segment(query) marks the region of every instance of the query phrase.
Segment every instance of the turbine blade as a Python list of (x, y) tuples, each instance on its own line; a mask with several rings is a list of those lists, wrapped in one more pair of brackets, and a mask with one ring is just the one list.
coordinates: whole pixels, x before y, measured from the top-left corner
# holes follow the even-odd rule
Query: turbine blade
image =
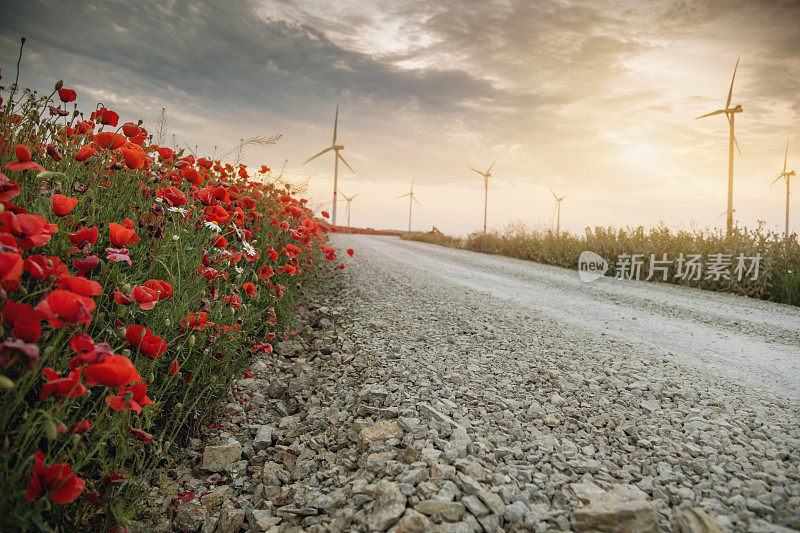
[(725, 113), (725, 111), (723, 108), (722, 110), (718, 110), (701, 116), (696, 117), (695, 119), (699, 119), (715, 115)]
[(476, 169), (472, 167), (467, 167), (471, 170), (472, 170), (477, 173), (483, 176), (484, 174), (484, 173), (479, 171)]
[(740, 156), (742, 156), (742, 152), (738, 144), (738, 142), (734, 134), (733, 138), (735, 145)]
[(408, 196), (410, 196), (410, 193), (407, 193), (396, 197), (396, 199), (402, 198)]
[(495, 160), (490, 166), (486, 172), (486, 174), (490, 173), (490, 172), (496, 163), (497, 160)]
[(788, 154), (789, 138), (787, 138), (787, 142), (785, 156), (783, 171), (783, 173), (785, 173), (787, 164)]
[(354, 169), (350, 166), (337, 150), (337, 155), (341, 160), (351, 171), (351, 172), (355, 173)]
[(557, 201), (559, 200), (557, 196), (551, 187), (549, 188), (551, 192), (551, 193)]
[(359, 193), (356, 194), (351, 197), (351, 200), (355, 198), (361, 194)]
[(303, 164), (305, 164), (312, 160), (329, 151), (332, 150), (332, 147), (329, 147), (321, 151), (315, 155), (306, 160)]
[(732, 98), (732, 92), (735, 78), (736, 72), (738, 68), (738, 65), (740, 58), (737, 58), (737, 60), (733, 75), (729, 92), (726, 103), (725, 109), (729, 109)]
[(412, 195), (413, 200), (419, 205), (421, 205), (419, 201), (414, 197)]
[(335, 119), (333, 136), (333, 140), (332, 145), (336, 144), (337, 137), (338, 121), (338, 116), (339, 104), (337, 103), (336, 111), (335, 115)]
[(782, 173), (781, 175), (780, 175), (771, 182), (770, 187), (772, 186), (784, 176)]

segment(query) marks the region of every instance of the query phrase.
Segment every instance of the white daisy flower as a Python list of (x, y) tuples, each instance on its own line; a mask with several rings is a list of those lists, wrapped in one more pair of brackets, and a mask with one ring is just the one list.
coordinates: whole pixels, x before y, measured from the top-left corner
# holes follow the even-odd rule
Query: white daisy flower
[(221, 228), (217, 223), (209, 221), (208, 221), (203, 225), (208, 228), (217, 233), (221, 233)]

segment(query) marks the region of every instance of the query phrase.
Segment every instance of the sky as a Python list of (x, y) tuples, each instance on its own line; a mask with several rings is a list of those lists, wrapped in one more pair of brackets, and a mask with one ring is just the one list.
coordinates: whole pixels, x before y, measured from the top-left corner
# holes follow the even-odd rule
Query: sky
[[(330, 145), (336, 104), (340, 104), (339, 141), (354, 173), (340, 166), (339, 189), (347, 195), (360, 194), (352, 203), (351, 224), (360, 227), (406, 228), (409, 202), (396, 197), (408, 192), (412, 177), (419, 205), (414, 205), (413, 228), (463, 235), (481, 228), (483, 221), (484, 179), (467, 167), (483, 170), (496, 160), (489, 183), (488, 226), (499, 230), (514, 222), (545, 230), (555, 224), (552, 189), (562, 197), (561, 228), (579, 234), (588, 226), (667, 226), (686, 229), (725, 226), (729, 126), (723, 116), (694, 119), (724, 106), (736, 59), (740, 58), (732, 100), (745, 110), (736, 116), (736, 136), (743, 154), (735, 156), (734, 217), (741, 226), (755, 227), (761, 219), (769, 230), (784, 231), (786, 182), (769, 185), (780, 173), (789, 136), (789, 170), (800, 166), (800, 1), (711, 1), (418, 0), (326, 0), (90, 1), (8, 0), (0, 4), (0, 64), (3, 86), (13, 81), (20, 36), (26, 37), (20, 84), (46, 92), (58, 78), (79, 92), (78, 108), (90, 111), (98, 100), (127, 120), (143, 119), (152, 134), (161, 108), (167, 108), (168, 130), (178, 146), (198, 147), (198, 155), (229, 152), (241, 138), (282, 134), (277, 145), (247, 147), (241, 160), (254, 168), (266, 164), (292, 182), (306, 184), (311, 204), (330, 211), (333, 182), (333, 157), (329, 153), (304, 165), (302, 161)], [(800, 200), (791, 205), (791, 230), (800, 232)], [(792, 197), (800, 199), (799, 178)], [(338, 223), (346, 222), (341, 202)]]

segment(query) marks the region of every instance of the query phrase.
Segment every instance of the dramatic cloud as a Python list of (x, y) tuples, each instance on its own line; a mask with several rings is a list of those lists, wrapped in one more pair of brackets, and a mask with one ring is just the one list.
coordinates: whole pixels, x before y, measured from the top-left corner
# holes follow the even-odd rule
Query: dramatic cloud
[[(694, 117), (719, 107), (724, 101), (736, 57), (742, 57), (733, 98), (746, 109), (737, 120), (737, 135), (745, 155), (736, 161), (735, 214), (746, 225), (763, 218), (776, 228), (783, 216), (781, 192), (766, 186), (777, 168), (786, 136), (796, 131), (800, 110), (800, 6), (795, 2), (695, 1), (493, 1), (341, 0), (74, 2), (27, 0), (0, 4), (0, 64), (5, 84), (12, 78), (19, 36), (28, 37), (22, 83), (46, 91), (57, 78), (80, 90), (82, 107), (99, 100), (129, 117), (154, 122), (162, 106), (168, 108), (170, 129), (178, 143), (224, 154), (240, 137), (281, 132), (285, 135), (278, 147), (251, 149), (245, 159), (253, 164), (266, 161), (277, 167), (287, 157), (286, 176), (298, 180), (310, 175), (312, 199), (323, 202), (330, 196), (332, 168), (325, 158), (303, 167), (299, 163), (329, 142), (334, 104), (341, 102), (340, 129), (348, 160), (359, 173), (339, 175), (343, 191), (363, 193), (353, 207), (353, 223), (374, 226), (401, 226), (405, 211), (391, 198), (403, 192), (413, 174), (420, 197), (419, 224), (459, 232), (471, 231), (481, 222), (482, 184), (465, 166), (485, 167), (499, 157), (490, 192), (490, 224), (499, 226), (514, 218), (546, 224), (553, 210), (548, 185), (571, 195), (562, 208), (562, 222), (573, 231), (597, 224), (721, 225), (727, 165), (726, 124), (719, 116), (694, 122)], [(800, 162), (800, 149), (792, 149), (789, 158)]]

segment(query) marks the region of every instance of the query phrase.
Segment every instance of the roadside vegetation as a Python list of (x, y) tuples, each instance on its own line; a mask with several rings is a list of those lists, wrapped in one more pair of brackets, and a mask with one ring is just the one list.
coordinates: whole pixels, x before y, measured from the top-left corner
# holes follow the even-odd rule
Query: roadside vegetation
[[(800, 305), (800, 245), (797, 234), (792, 234), (787, 241), (783, 234), (767, 231), (761, 226), (754, 229), (736, 228), (729, 237), (721, 230), (675, 231), (665, 227), (647, 229), (643, 227), (618, 229), (601, 227), (587, 228), (583, 236), (536, 229), (518, 223), (510, 225), (502, 231), (478, 232), (462, 238), (433, 233), (410, 232), (402, 236), (407, 239), (484, 253), (502, 255), (577, 270), (580, 254), (585, 250), (595, 252), (608, 262), (607, 276), (629, 276), (632, 270), (624, 263), (617, 263), (620, 257), (641, 254), (640, 279), (645, 279), (650, 275), (651, 259), (655, 259), (654, 267), (664, 267), (666, 272), (656, 268), (652, 280), (662, 282), (666, 273), (666, 282), (717, 291), (729, 292), (794, 305)], [(688, 260), (698, 255), (695, 263), (700, 263), (700, 273), (688, 272)], [(737, 270), (737, 262), (741, 255), (743, 259), (742, 277)], [(716, 263), (716, 270), (724, 273), (718, 277), (709, 266)], [(758, 254), (758, 272), (751, 268)], [(683, 264), (678, 260), (683, 254)]]
[(147, 469), (166, 463), (207, 419), (217, 401), (225, 397), (230, 382), (243, 376), (253, 353), (272, 352), (272, 343), (292, 336), (291, 317), (305, 290), (327, 274), (322, 264), (336, 259), (335, 251), (325, 245), (329, 229), (288, 186), (277, 182), (266, 165), (255, 169), (161, 145), (140, 121), (128, 122), (100, 103), (81, 113), (76, 104), (80, 94), (59, 82), (46, 95), (12, 85), (0, 89), (0, 353), (0, 530), (108, 530), (133, 515)]

